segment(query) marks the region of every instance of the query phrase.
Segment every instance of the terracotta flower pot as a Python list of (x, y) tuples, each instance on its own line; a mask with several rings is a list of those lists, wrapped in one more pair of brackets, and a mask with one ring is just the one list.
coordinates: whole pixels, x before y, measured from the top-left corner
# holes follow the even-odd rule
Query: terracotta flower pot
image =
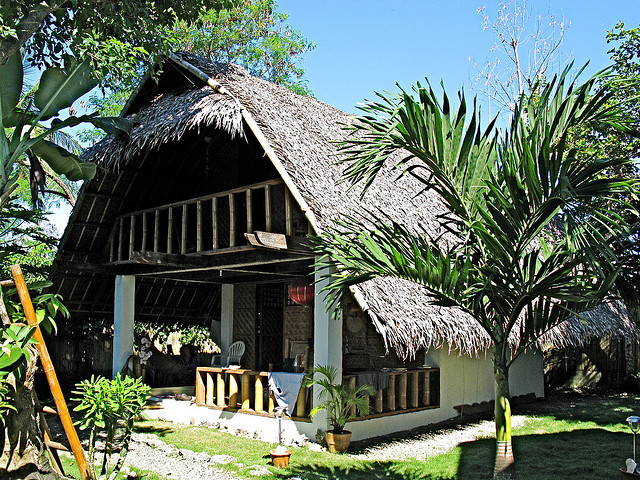
[(271, 449), (269, 453), (270, 453), (272, 459), (272, 463), (275, 467), (280, 468), (284, 468), (288, 467), (290, 458), (292, 452), (289, 448), (284, 454), (276, 454), (275, 449)]
[(345, 430), (341, 433), (335, 433), (332, 431), (326, 431), (326, 440), (329, 452), (334, 453), (341, 453), (345, 452), (348, 448), (351, 440), (352, 432)]

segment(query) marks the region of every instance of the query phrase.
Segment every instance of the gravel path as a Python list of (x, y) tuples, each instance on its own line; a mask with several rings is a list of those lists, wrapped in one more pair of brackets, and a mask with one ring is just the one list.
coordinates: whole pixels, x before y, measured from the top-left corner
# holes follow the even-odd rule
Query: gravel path
[[(351, 455), (354, 458), (383, 461), (388, 460), (400, 460), (412, 458), (425, 458), (445, 453), (463, 442), (468, 442), (483, 438), (492, 438), (495, 434), (495, 425), (493, 421), (484, 420), (447, 429), (442, 429), (429, 432), (411, 435), (398, 439), (394, 439), (364, 448), (360, 451)], [(525, 416), (515, 414), (512, 418), (512, 427), (518, 427), (523, 425), (525, 421)]]
[(160, 440), (156, 434), (143, 434), (133, 433), (130, 449), (124, 465), (155, 472), (160, 475), (178, 480), (231, 480), (236, 478), (220, 468), (219, 465), (237, 461), (231, 456), (221, 455), (211, 456), (203, 452), (195, 452), (184, 449), (179, 449)]

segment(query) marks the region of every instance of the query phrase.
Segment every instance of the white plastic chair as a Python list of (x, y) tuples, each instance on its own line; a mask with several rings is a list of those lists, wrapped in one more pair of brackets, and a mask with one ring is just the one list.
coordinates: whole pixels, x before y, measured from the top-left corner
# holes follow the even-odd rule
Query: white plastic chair
[(242, 357), (245, 351), (245, 343), (242, 341), (235, 341), (224, 354), (214, 355), (213, 354), (212, 359), (211, 366), (225, 367), (229, 367), (231, 365), (240, 365)]

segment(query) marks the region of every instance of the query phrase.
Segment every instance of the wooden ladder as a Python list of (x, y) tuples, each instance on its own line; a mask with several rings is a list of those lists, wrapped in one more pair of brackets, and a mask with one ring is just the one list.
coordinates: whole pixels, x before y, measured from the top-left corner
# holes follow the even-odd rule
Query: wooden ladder
[(20, 265), (12, 265), (11, 269), (13, 280), (1, 281), (0, 286), (9, 286), (14, 285), (17, 289), (20, 300), (29, 326), (34, 328), (33, 338), (38, 342), (37, 344), (43, 369), (56, 405), (57, 412), (49, 407), (42, 408), (36, 397), (36, 406), (38, 410), (39, 418), (44, 435), (45, 445), (52, 460), (52, 466), (59, 474), (64, 475), (57, 450), (68, 450), (66, 447), (52, 440), (50, 431), (43, 413), (57, 413), (60, 418), (63, 427), (78, 466), (82, 480), (95, 480), (93, 471), (89, 466), (72, 420), (43, 337), (37, 321), (33, 306)]

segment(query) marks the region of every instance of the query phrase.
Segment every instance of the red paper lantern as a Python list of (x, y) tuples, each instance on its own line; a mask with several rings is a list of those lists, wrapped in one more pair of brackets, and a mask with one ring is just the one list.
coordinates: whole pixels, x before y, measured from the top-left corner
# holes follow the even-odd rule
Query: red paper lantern
[(308, 306), (312, 306), (314, 302), (314, 289), (311, 280), (307, 277), (303, 277), (295, 280), (290, 283), (288, 289), (288, 293), (291, 300), (299, 305)]

